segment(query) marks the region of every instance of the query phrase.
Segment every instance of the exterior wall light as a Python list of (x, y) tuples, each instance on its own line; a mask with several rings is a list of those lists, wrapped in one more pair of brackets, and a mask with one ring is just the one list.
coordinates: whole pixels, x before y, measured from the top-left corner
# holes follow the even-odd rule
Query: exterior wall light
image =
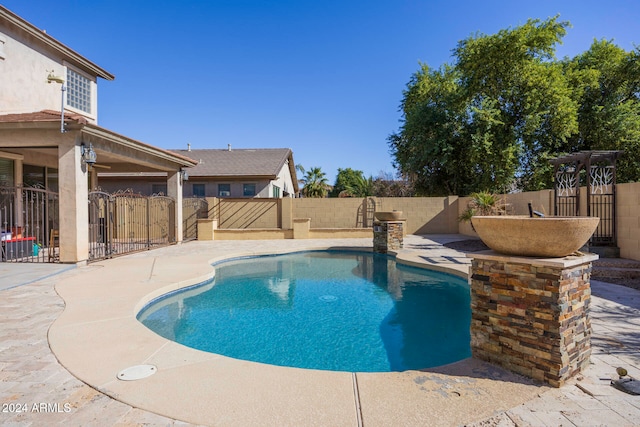
[(97, 157), (97, 155), (93, 148), (92, 144), (90, 142), (88, 148), (83, 142), (81, 145), (81, 151), (82, 161), (86, 164), (90, 166), (96, 163)]
[(183, 182), (186, 181), (188, 181), (189, 177), (188, 172), (186, 169), (181, 169), (180, 174), (181, 174), (181, 178)]
[(54, 83), (64, 84), (64, 78), (60, 76), (54, 74), (52, 70), (48, 75), (47, 78), (47, 82), (49, 83), (56, 82)]

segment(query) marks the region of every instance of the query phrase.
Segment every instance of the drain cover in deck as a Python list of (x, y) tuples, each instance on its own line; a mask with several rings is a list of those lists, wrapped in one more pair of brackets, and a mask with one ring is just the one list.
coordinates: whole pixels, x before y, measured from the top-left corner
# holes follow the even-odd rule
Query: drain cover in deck
[(131, 367), (130, 367), (123, 370), (118, 373), (117, 378), (124, 381), (130, 381), (142, 379), (150, 376), (154, 374), (157, 370), (156, 366), (152, 365), (136, 365)]

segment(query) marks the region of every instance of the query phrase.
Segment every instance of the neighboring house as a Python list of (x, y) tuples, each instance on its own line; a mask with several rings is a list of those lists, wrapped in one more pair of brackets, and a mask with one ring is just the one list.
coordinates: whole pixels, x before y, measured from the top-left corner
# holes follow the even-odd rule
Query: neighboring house
[[(271, 198), (294, 197), (298, 191), (298, 185), (292, 151), (288, 148), (246, 149), (200, 149), (170, 150), (175, 153), (191, 158), (198, 162), (195, 167), (188, 169), (188, 180), (183, 185), (183, 197), (257, 198)], [(118, 188), (129, 188), (142, 194), (150, 194), (167, 192), (163, 174), (154, 173), (120, 174), (106, 171), (99, 174), (101, 186), (105, 191), (112, 191)]]
[[(52, 236), (59, 240), (59, 261), (74, 263), (89, 259), (89, 216), (87, 207), (89, 190), (99, 186), (97, 170), (132, 173), (143, 171), (163, 174), (167, 194), (176, 200), (175, 235), (180, 241), (181, 225), (182, 169), (194, 166), (196, 162), (182, 155), (145, 144), (98, 126), (97, 79), (114, 80), (113, 75), (0, 5), (0, 126), (0, 226), (3, 253), (9, 249), (9, 241), (24, 246), (29, 242), (46, 246)], [(26, 196), (32, 188), (48, 192), (33, 211), (26, 205), (35, 199)]]

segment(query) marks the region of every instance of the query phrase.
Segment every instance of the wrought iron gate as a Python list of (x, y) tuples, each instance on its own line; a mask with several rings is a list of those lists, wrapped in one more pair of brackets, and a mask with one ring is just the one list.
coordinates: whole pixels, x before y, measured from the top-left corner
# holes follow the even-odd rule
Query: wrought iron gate
[(23, 187), (0, 187), (0, 262), (57, 262), (59, 258), (58, 238), (59, 218), (59, 209), (58, 194), (41, 188)]
[(208, 218), (208, 203), (206, 199), (202, 198), (183, 198), (183, 241), (188, 241), (197, 239), (197, 220), (201, 218)]
[(133, 252), (171, 244), (176, 242), (175, 229), (175, 201), (171, 198), (164, 196), (153, 196), (149, 197), (127, 191), (111, 194), (98, 191), (89, 193), (89, 261), (94, 261)]
[(581, 216), (581, 200), (580, 186), (586, 187), (586, 216), (599, 217), (600, 222), (590, 241), (590, 245), (597, 246), (616, 246), (617, 242), (616, 227), (616, 193), (615, 189), (616, 179), (615, 166), (617, 158), (621, 155), (622, 151), (584, 151), (550, 160), (554, 167), (555, 216)]

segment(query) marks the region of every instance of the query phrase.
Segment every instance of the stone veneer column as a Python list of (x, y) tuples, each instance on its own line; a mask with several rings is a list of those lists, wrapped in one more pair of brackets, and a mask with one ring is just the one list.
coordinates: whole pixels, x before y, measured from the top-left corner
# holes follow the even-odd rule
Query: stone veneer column
[(373, 224), (373, 232), (374, 236), (373, 241), (373, 251), (379, 253), (386, 253), (390, 250), (396, 250), (403, 247), (403, 221), (380, 221), (376, 220)]
[(490, 252), (468, 255), (473, 258), (470, 273), (472, 318), (471, 323), (471, 344), (473, 357), (499, 365), (515, 372), (556, 387), (561, 386), (588, 365), (591, 351), (591, 327), (589, 315), (591, 262), (599, 258), (594, 253), (555, 259), (541, 259), (504, 256)]

